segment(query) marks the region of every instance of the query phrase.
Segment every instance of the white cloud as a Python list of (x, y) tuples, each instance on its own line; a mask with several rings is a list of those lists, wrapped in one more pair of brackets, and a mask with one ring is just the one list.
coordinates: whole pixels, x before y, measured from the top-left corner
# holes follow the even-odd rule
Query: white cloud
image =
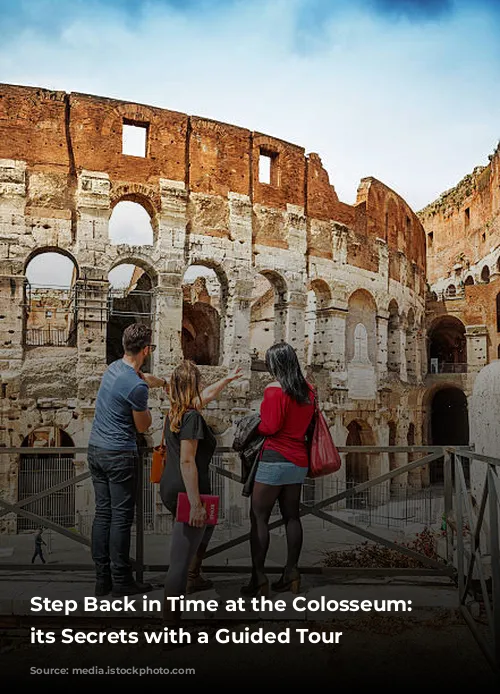
[(296, 52), (295, 14), (299, 1), (270, 0), (252, 3), (239, 3), (218, 13), (181, 14), (158, 4), (147, 6), (134, 24), (113, 10), (68, 21), (60, 35), (49, 38), (26, 29), (0, 47), (0, 71), (4, 81), (94, 94), (154, 105), (235, 124), (288, 140), (319, 154), (341, 199), (353, 204), (359, 179), (372, 174), (400, 193), (416, 210), (425, 205), (479, 164), (485, 164), (499, 137), (500, 92), (498, 82), (500, 58), (495, 24), (484, 8), (475, 6), (438, 21), (423, 24), (389, 20), (363, 12), (355, 2), (350, 9), (331, 16), (317, 51)]

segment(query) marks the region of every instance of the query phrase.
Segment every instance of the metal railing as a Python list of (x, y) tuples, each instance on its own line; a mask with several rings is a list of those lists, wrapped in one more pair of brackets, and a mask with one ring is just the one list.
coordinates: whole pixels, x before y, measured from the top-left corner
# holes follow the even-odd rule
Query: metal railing
[[(361, 483), (337, 484), (329, 477), (319, 481), (309, 480), (303, 485), (300, 517), (310, 516), (412, 559), (412, 568), (386, 567), (379, 568), (307, 566), (300, 569), (306, 573), (329, 575), (430, 575), (447, 576), (454, 580), (458, 589), (458, 606), (490, 665), (500, 673), (500, 534), (499, 530), (500, 482), (500, 460), (475, 453), (469, 447), (435, 446), (381, 447), (365, 446), (338, 447), (341, 454), (366, 454), (372, 458), (382, 454), (409, 453), (410, 462)], [(388, 539), (370, 530), (359, 514), (375, 513), (384, 507), (383, 501), (391, 503), (391, 482), (419, 469), (426, 469), (440, 461), (443, 465), (443, 510), (445, 547), (444, 556), (430, 556)], [(49, 486), (42, 490), (36, 485), (14, 503), (0, 497), (0, 520), (12, 515), (45, 527), (81, 545), (90, 547), (89, 528), (65, 527), (64, 522), (46, 512), (47, 499), (59, 495), (73, 485), (77, 491), (84, 482), (90, 483), (90, 472), (86, 470), (65, 479), (51, 479)], [(145, 572), (167, 571), (168, 565), (149, 563), (145, 560), (145, 538), (157, 505), (157, 485), (153, 488), (149, 483), (150, 449), (141, 449), (140, 455), (134, 531), (135, 539), (135, 556), (131, 559), (138, 580), (142, 580)], [(241, 485), (241, 477), (228, 468), (224, 454), (237, 455), (230, 449), (219, 448), (212, 465), (214, 493), (224, 496), (231, 481)], [(466, 461), (476, 463), (484, 478), (480, 498), (476, 498), (467, 486), (464, 465)], [(220, 555), (248, 541), (250, 532), (242, 532), (233, 537), (226, 537), (206, 553), (207, 558)], [(71, 457), (82, 465), (85, 461), (86, 448), (51, 448), (49, 456)], [(231, 565), (228, 561), (222, 565), (206, 565), (206, 571), (234, 573), (250, 572), (251, 566)], [(482, 629), (470, 606), (478, 602), (477, 583), (480, 587), (480, 598), (486, 617), (486, 628)], [(93, 570), (93, 564), (60, 564), (42, 566), (44, 570)], [(234, 507), (223, 502), (221, 524), (234, 522)], [(32, 565), (1, 562), (0, 570), (34, 570)], [(26, 448), (0, 448), (0, 455), (27, 456)], [(281, 528), (284, 522), (275, 509), (271, 519), (270, 529)], [(350, 499), (365, 499), (366, 508), (354, 509), (346, 502)], [(248, 512), (248, 500), (240, 498), (240, 510), (242, 515)], [(397, 500), (408, 508), (408, 498)], [(436, 519), (437, 508), (427, 518)], [(384, 499), (376, 497), (378, 488)], [(422, 499), (424, 508), (426, 503), (424, 489)], [(419, 453), (423, 455), (417, 459), (410, 459)], [(270, 572), (279, 570), (270, 566)], [(41, 455), (49, 455), (46, 449)]]
[(56, 346), (60, 347), (75, 346), (74, 339), (73, 340), (75, 333), (67, 328), (34, 328), (26, 329), (25, 334), (25, 346)]
[[(462, 363), (439, 362), (438, 367), (437, 373), (441, 374), (442, 373), (450, 374), (451, 373), (468, 373), (468, 363)], [(429, 362), (428, 370), (428, 374), (431, 375), (436, 372), (432, 370), (433, 365)]]

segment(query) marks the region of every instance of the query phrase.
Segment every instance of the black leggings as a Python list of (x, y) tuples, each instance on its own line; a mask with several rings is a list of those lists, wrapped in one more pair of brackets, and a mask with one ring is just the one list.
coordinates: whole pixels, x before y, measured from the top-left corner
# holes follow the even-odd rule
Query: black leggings
[(269, 525), (269, 520), (274, 504), (278, 501), (281, 514), (285, 523), (287, 547), (287, 555), (286, 568), (291, 569), (297, 567), (302, 546), (303, 534), (299, 512), (302, 484), (294, 484), (275, 486), (255, 482), (252, 493), (250, 514), (251, 522), (250, 541), (254, 580), (260, 581), (263, 577), (265, 569), (265, 562), (270, 540)]

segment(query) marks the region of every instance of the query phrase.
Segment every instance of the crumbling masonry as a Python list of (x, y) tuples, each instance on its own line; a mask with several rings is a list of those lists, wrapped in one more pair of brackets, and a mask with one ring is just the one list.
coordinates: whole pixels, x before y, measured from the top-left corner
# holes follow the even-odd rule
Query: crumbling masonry
[[(197, 350), (188, 324), (220, 325), (220, 335), (200, 368), (207, 383), (217, 379), (236, 363), (244, 367), (246, 382), (228, 389), (206, 413), (223, 443), (230, 442), (232, 420), (246, 409), (258, 407), (268, 376), (251, 356), (263, 348), (256, 321), (270, 315), (275, 340), (286, 339), (297, 351), (311, 380), (316, 384), (336, 442), (369, 445), (420, 443), (427, 437), (423, 382), (427, 371), (425, 331), (426, 266), (424, 229), (415, 214), (397, 194), (375, 178), (362, 179), (354, 206), (340, 202), (317, 153), (306, 155), (301, 147), (246, 129), (162, 109), (93, 96), (6, 85), (0, 85), (0, 297), (1, 443), (5, 446), (31, 445), (33, 431), (62, 432), (76, 447), (87, 445), (97, 389), (106, 364), (110, 309), (108, 272), (121, 263), (134, 263), (151, 279), (151, 317), (156, 347), (151, 371), (164, 376), (183, 358), (183, 349)], [(36, 255), (51, 250), (71, 257), (77, 270), (71, 292), (71, 340), (61, 344), (34, 341), (33, 297), (27, 297), (26, 266)], [(107, 229), (111, 214), (121, 200), (142, 204), (151, 219), (154, 243), (134, 246), (111, 243)], [(213, 268), (221, 285), (220, 302), (197, 312), (183, 283), (184, 273), (193, 264)], [(362, 481), (406, 462), (407, 454), (382, 454), (369, 459), (352, 456), (337, 474), (342, 482)], [(0, 490), (12, 502), (19, 498), (19, 457), (0, 458)], [(122, 152), (122, 131), (126, 125), (143, 129), (147, 137), (144, 156), (130, 156)], [(150, 441), (157, 442), (167, 401), (158, 390), (150, 393), (154, 422)], [(76, 487), (76, 508), (91, 509), (92, 495), (89, 486)], [(417, 487), (428, 482), (419, 472), (409, 479), (400, 477), (397, 484)], [(254, 295), (257, 277), (267, 278), (273, 291)], [(261, 180), (259, 164), (264, 158), (271, 168), (268, 183)], [(75, 474), (85, 469), (85, 456), (74, 456)]]

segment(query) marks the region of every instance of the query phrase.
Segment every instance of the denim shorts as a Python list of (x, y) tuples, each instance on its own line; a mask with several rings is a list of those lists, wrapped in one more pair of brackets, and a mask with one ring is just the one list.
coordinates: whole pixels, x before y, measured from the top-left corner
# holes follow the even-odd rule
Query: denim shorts
[(291, 462), (267, 462), (259, 461), (254, 481), (274, 486), (278, 486), (290, 484), (299, 484), (303, 483), (308, 471), (308, 467), (300, 467)]

